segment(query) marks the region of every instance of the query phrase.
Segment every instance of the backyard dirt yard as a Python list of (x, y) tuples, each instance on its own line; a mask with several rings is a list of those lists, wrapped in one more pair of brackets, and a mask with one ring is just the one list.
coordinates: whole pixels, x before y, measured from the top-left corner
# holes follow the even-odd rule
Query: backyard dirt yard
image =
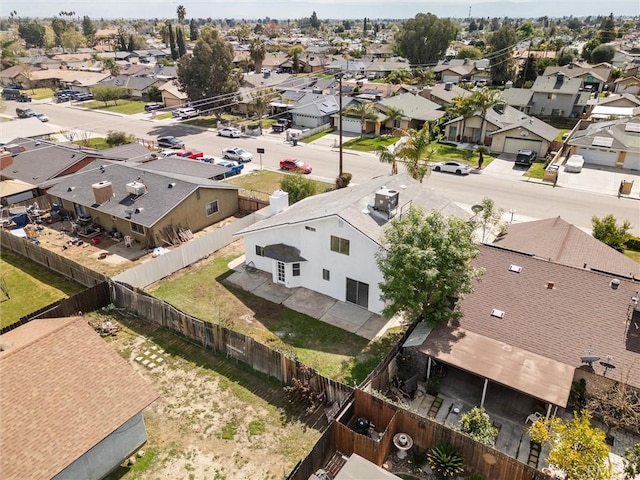
[(185, 341), (166, 330), (130, 317), (115, 314), (115, 318), (123, 328), (115, 337), (108, 337), (107, 341), (130, 363), (135, 370), (152, 384), (160, 395), (159, 399), (144, 411), (149, 440), (143, 449), (146, 453), (131, 467), (121, 467), (108, 479), (210, 479), (282, 479), (308, 452), (320, 436), (320, 430), (327, 424), (322, 409), (312, 415), (290, 404), (280, 384), (229, 359), (215, 355)]

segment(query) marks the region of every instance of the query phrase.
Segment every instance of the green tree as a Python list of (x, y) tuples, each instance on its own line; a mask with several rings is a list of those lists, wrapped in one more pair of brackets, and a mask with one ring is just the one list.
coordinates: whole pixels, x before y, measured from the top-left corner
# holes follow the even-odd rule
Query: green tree
[(435, 63), (438, 59), (442, 58), (450, 42), (455, 39), (458, 31), (457, 25), (451, 19), (440, 19), (436, 16), (430, 13), (427, 14), (419, 13), (412, 19), (407, 20), (402, 28), (396, 36), (396, 48), (398, 52), (409, 60), (412, 64), (424, 64)]
[(563, 66), (567, 65), (572, 62), (573, 62), (574, 58), (575, 58), (572, 50), (568, 48), (565, 48), (561, 50), (560, 54), (557, 59), (557, 63), (559, 66)]
[(478, 254), (478, 248), (473, 239), (473, 225), (461, 218), (453, 217), (445, 218), (437, 209), (427, 214), (418, 209), (412, 207), (401, 219), (395, 218), (385, 232), (382, 244), (382, 249), (376, 256), (376, 261), (384, 279), (380, 287), (385, 304), (384, 315), (388, 318), (405, 311), (409, 319), (424, 321), (432, 325), (441, 324), (458, 315), (454, 307), (455, 300), (472, 291), (474, 279), (478, 278), (480, 271), (471, 266), (470, 261)]
[(258, 38), (254, 38), (250, 43), (249, 52), (250, 57), (254, 64), (254, 70), (256, 73), (261, 72), (262, 64), (266, 56), (266, 47), (264, 43)]
[(114, 58), (108, 57), (102, 59), (103, 68), (110, 71), (110, 75), (115, 77), (119, 75), (120, 73), (120, 67), (117, 63)]
[(285, 177), (280, 181), (280, 188), (289, 194), (289, 203), (293, 204), (309, 196), (315, 195), (316, 191), (315, 183), (311, 180), (306, 178), (300, 173), (296, 173), (283, 176)]
[(426, 123), (421, 130), (417, 131), (412, 129), (407, 132), (407, 139), (396, 152), (397, 157), (399, 157), (400, 161), (405, 164), (405, 168), (411, 177), (421, 182), (430, 173), (430, 169), (427, 163), (433, 156), (433, 149), (430, 149), (430, 134), (429, 127)]
[(309, 21), (310, 26), (315, 29), (319, 29), (321, 24), (320, 20), (319, 20), (315, 11), (313, 11)]
[(592, 49), (590, 61), (595, 64), (606, 62), (606, 63), (610, 63), (614, 58), (616, 51), (615, 47), (612, 45), (604, 45), (602, 44)]
[(381, 145), (377, 147), (376, 152), (381, 163), (387, 163), (391, 164), (391, 174), (395, 176), (398, 172), (397, 166), (398, 158), (395, 152), (384, 146)]
[(461, 415), (459, 424), (462, 432), (467, 434), (476, 440), (484, 444), (491, 446), (495, 446), (495, 441), (499, 433), (497, 428), (492, 425), (489, 415), (483, 407), (475, 407)]
[(532, 440), (541, 444), (549, 444), (548, 462), (563, 471), (566, 475), (567, 480), (611, 480), (611, 471), (608, 461), (609, 449), (605, 441), (606, 435), (602, 430), (591, 427), (591, 412), (586, 411), (576, 412), (571, 420), (566, 421), (556, 417), (548, 419), (539, 419), (529, 428), (528, 432)]
[(172, 22), (167, 21), (166, 24), (169, 31), (169, 40), (170, 46), (171, 56), (174, 61), (178, 60), (179, 56), (178, 47), (177, 49), (175, 34), (173, 27), (171, 23)]
[(582, 52), (582, 56), (587, 62), (591, 62), (591, 54), (594, 49), (599, 46), (601, 42), (598, 38), (593, 38), (585, 43), (583, 46)]
[(509, 24), (505, 24), (492, 34), (489, 41), (490, 64), (492, 83), (502, 84), (513, 79), (514, 62), (512, 56), (512, 49), (517, 40), (516, 33), (513, 27)]
[(288, 54), (292, 59), (292, 67), (293, 73), (298, 73), (300, 68), (299, 55), (304, 52), (304, 48), (298, 45), (290, 48), (289, 47)]
[(611, 214), (601, 218), (594, 216), (592, 218), (592, 233), (593, 237), (613, 248), (619, 251), (624, 251), (626, 244), (630, 237), (629, 230), (631, 227), (630, 221), (626, 220), (620, 225), (618, 225), (615, 217)]
[(360, 119), (361, 127), (361, 137), (363, 137), (366, 132), (366, 121), (372, 121), (377, 120), (378, 116), (377, 110), (376, 110), (374, 105), (370, 102), (363, 103), (355, 103), (348, 106), (344, 112), (345, 115), (350, 116), (355, 116)]
[(199, 33), (198, 24), (195, 19), (191, 19), (189, 27), (190, 35), (190, 41), (195, 41), (198, 39)]
[(113, 147), (127, 144), (136, 143), (137, 139), (135, 135), (120, 131), (109, 131), (106, 138), (106, 142), (109, 146)]
[(537, 72), (537, 63), (535, 57), (531, 54), (530, 54), (523, 67), (518, 73), (516, 81), (515, 86), (519, 88), (526, 88), (526, 84), (530, 81), (529, 85), (534, 82), (538, 75)]
[(418, 85), (423, 85), (432, 86), (436, 84), (436, 79), (434, 71), (432, 69), (422, 68), (417, 68), (413, 74), (414, 79), (414, 83)]
[(456, 59), (480, 59), (482, 56), (482, 52), (479, 48), (472, 46), (467, 46), (459, 49), (456, 55)]
[(238, 79), (232, 73), (234, 68), (233, 61), (233, 51), (231, 47), (222, 37), (217, 30), (213, 30), (209, 33), (203, 34), (196, 43), (192, 54), (188, 54), (181, 57), (178, 63), (178, 77), (181, 90), (185, 92), (192, 101), (209, 100), (203, 103), (201, 109), (215, 110), (215, 114), (219, 117), (222, 113), (220, 107), (229, 103), (228, 95), (238, 90)]
[(614, 22), (613, 12), (610, 15), (604, 18), (601, 24), (598, 34), (599, 39), (601, 43), (605, 44), (613, 41), (616, 37), (615, 20)]
[(117, 100), (129, 94), (129, 89), (113, 85), (105, 85), (103, 86), (97, 86), (92, 88), (92, 93), (95, 100), (104, 102), (105, 106), (107, 106), (109, 101), (113, 101), (117, 105)]
[(178, 20), (178, 25), (181, 26), (184, 22), (184, 20), (186, 16), (186, 9), (183, 5), (179, 5), (177, 8), (176, 13)]
[[(480, 204), (483, 207), (478, 216), (478, 220), (482, 228), (482, 242), (485, 242), (487, 233), (490, 233), (497, 228), (501, 231), (505, 225), (501, 218), (504, 213), (503, 209), (496, 207), (495, 203), (490, 197), (484, 197)], [(487, 147), (480, 147), (478, 150), (482, 149)], [(482, 151), (478, 153), (482, 155)]]
[(636, 443), (635, 445), (626, 449), (623, 456), (624, 468), (625, 480), (632, 480), (637, 479), (640, 474), (640, 443)]
[(460, 96), (453, 99), (453, 100), (447, 107), (447, 112), (450, 118), (462, 117), (462, 122), (461, 129), (456, 138), (457, 141), (465, 141), (465, 137), (464, 133), (466, 128), (466, 119), (470, 117), (475, 113), (476, 109), (475, 105), (473, 104), (470, 96), (464, 97)]
[(67, 23), (64, 19), (56, 17), (51, 22), (51, 26), (54, 32), (56, 40), (56, 45), (61, 45), (63, 33), (67, 31), (68, 27)]
[(176, 26), (176, 33), (178, 52), (179, 57), (181, 57), (185, 55), (187, 51), (184, 36), (184, 32), (182, 26)]
[(62, 33), (61, 44), (63, 48), (72, 52), (77, 52), (78, 48), (82, 47), (86, 45), (86, 39), (83, 34), (75, 30), (70, 30)]
[(18, 32), (21, 38), (25, 41), (27, 48), (36, 47), (43, 47), (45, 38), (45, 27), (37, 22), (33, 22), (29, 23), (21, 23), (18, 27)]
[(403, 118), (404, 114), (403, 110), (397, 107), (390, 106), (392, 107), (386, 107), (385, 113), (385, 117), (382, 122), (385, 126), (388, 122), (392, 122), (391, 126), (394, 132), (394, 134), (397, 129), (395, 125), (397, 121), (401, 120)]
[(260, 133), (262, 133), (262, 125), (263, 117), (268, 110), (271, 102), (276, 98), (280, 96), (277, 91), (273, 89), (263, 89), (257, 91), (252, 94), (251, 106), (255, 112), (258, 117), (258, 120)]
[(84, 36), (88, 39), (93, 39), (93, 38), (96, 33), (96, 28), (92, 21), (91, 21), (90, 17), (85, 15), (83, 18), (82, 25), (82, 31)]
[(385, 80), (388, 83), (397, 85), (402, 84), (412, 83), (413, 79), (413, 75), (408, 69), (404, 68), (396, 69), (389, 73)]

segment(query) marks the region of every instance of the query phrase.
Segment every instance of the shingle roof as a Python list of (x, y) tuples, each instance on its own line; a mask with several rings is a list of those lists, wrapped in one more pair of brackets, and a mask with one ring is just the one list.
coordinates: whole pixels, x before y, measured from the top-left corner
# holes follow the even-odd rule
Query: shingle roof
[(151, 172), (181, 174), (204, 179), (211, 179), (222, 175), (229, 170), (228, 168), (206, 162), (170, 156), (147, 162), (143, 164), (135, 165), (135, 168)]
[(640, 133), (626, 130), (628, 123), (640, 124), (640, 115), (631, 119), (625, 118), (611, 121), (595, 122), (589, 125), (586, 129), (575, 132), (569, 140), (568, 144), (577, 146), (592, 147), (595, 137), (612, 138), (613, 142), (609, 150), (620, 150), (630, 152), (635, 155), (640, 154)]
[(0, 403), (2, 407), (2, 454), (0, 458), (0, 477), (5, 479), (52, 478), (58, 473), (158, 398), (158, 394), (110, 347), (98, 336), (82, 317), (34, 320), (0, 336), (0, 343), (13, 345), (7, 350), (0, 352)]
[(505, 89), (502, 93), (502, 97), (507, 104), (511, 106), (518, 107), (523, 107), (528, 105), (531, 100), (533, 93), (533, 91), (529, 89), (519, 88), (511, 88)]
[(495, 131), (491, 132), (492, 135), (500, 132), (504, 132), (519, 128), (532, 132), (548, 141), (552, 141), (559, 134), (559, 130), (535, 117), (526, 116), (513, 123), (504, 126)]
[(428, 121), (437, 119), (443, 116), (444, 112), (440, 110), (441, 106), (425, 98), (411, 93), (405, 93), (381, 100), (379, 104), (385, 107), (394, 107), (402, 110), (403, 116), (413, 119)]
[(554, 75), (550, 76), (541, 76), (537, 77), (532, 86), (531, 89), (534, 93), (549, 93), (572, 94), (576, 94), (579, 92), (582, 85), (582, 80), (578, 78), (570, 78), (567, 76), (561, 76)]
[[(484, 268), (484, 276), (478, 281), (472, 294), (466, 295), (460, 303), (462, 317), (445, 328), (462, 328), (528, 351), (577, 367), (581, 365), (580, 358), (588, 350), (604, 358), (610, 354), (617, 369), (607, 372), (607, 376), (640, 388), (640, 331), (629, 322), (631, 298), (637, 295), (640, 283), (618, 277), (620, 283), (616, 290), (609, 285), (614, 276), (559, 264), (490, 246), (481, 245), (478, 257), (473, 262), (474, 266)], [(506, 313), (502, 319), (491, 316), (492, 309), (498, 309)], [(520, 274), (509, 270), (510, 264), (522, 267)], [(594, 364), (596, 374), (603, 374), (603, 368)], [(640, 312), (636, 312), (635, 320), (640, 326)], [(548, 282), (553, 282), (553, 288), (548, 288)]]
[(385, 227), (389, 220), (386, 214), (373, 209), (376, 191), (384, 187), (399, 192), (399, 209), (410, 202), (411, 206), (423, 209), (426, 213), (436, 209), (446, 216), (457, 216), (461, 218), (470, 218), (470, 214), (433, 190), (405, 174), (378, 177), (366, 183), (305, 198), (280, 213), (244, 229), (238, 234), (244, 234), (278, 227), (282, 227), (329, 217), (336, 216), (348, 223), (374, 241), (380, 243)]
[[(139, 167), (128, 166), (118, 163), (104, 163), (103, 169), (99, 168), (88, 169), (64, 178), (49, 190), (50, 194), (77, 204), (86, 206), (119, 218), (130, 218), (133, 222), (146, 227), (151, 227), (185, 199), (199, 188), (238, 189), (239, 187), (230, 184), (174, 173), (157, 173), (143, 170)], [(111, 182), (114, 195), (112, 199), (100, 205), (96, 204), (92, 186), (101, 182)], [(146, 193), (136, 197), (128, 193), (126, 185), (137, 180), (145, 185)]]
[(627, 276), (634, 276), (640, 280), (640, 263), (634, 261), (571, 224), (559, 217), (509, 225), (508, 234), (494, 242), (500, 246), (525, 253), (533, 254), (537, 257), (557, 263), (583, 268), (599, 270)]

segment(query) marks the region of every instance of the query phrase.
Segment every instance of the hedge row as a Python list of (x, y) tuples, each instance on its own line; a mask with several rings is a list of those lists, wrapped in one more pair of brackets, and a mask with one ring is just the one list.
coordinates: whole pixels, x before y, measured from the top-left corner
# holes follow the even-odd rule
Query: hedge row
[(631, 235), (629, 239), (626, 243), (626, 248), (630, 250), (639, 251), (640, 251), (640, 237), (632, 236)]

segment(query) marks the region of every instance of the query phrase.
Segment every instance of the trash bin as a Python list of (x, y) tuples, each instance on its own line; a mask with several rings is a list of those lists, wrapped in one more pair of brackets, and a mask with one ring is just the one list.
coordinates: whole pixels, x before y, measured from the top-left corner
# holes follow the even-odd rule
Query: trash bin
[(631, 192), (633, 184), (633, 181), (622, 180), (620, 187), (620, 194), (629, 195)]
[(293, 137), (292, 140), (292, 144), (293, 146), (297, 146), (298, 141), (297, 137)]

